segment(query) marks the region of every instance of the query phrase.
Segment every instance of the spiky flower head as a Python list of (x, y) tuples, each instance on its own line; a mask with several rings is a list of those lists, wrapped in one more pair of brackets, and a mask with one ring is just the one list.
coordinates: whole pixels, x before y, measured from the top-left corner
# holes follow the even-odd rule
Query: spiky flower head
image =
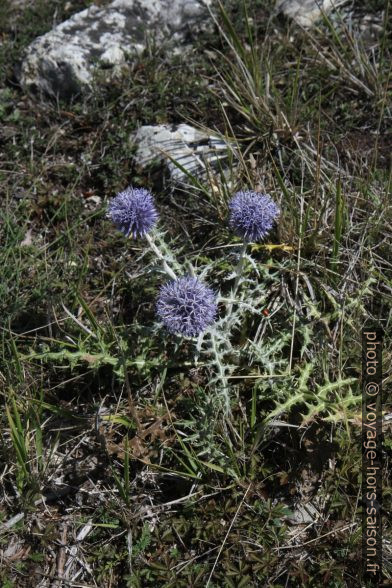
[(230, 215), (229, 224), (235, 233), (246, 241), (251, 242), (256, 242), (264, 239), (273, 226), (274, 222), (281, 212), (278, 207), (269, 195), (251, 191), (238, 191), (231, 199), (229, 203)]
[(117, 194), (111, 201), (108, 208), (108, 215), (115, 224), (118, 229), (126, 236), (132, 235), (133, 238), (142, 237), (152, 229), (158, 218), (158, 214), (156, 210), (152, 194), (147, 189), (130, 187), (125, 190)]
[(207, 286), (197, 278), (189, 276), (184, 276), (170, 282), (161, 287), (156, 307), (158, 316), (171, 334), (176, 334), (193, 337), (198, 335), (214, 322), (216, 316), (217, 310), (216, 296), (212, 289)]

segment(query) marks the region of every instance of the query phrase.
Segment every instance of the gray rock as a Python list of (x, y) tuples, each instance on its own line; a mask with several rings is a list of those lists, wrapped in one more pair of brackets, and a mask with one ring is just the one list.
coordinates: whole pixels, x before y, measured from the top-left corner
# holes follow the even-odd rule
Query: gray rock
[(292, 513), (287, 519), (290, 523), (294, 525), (300, 524), (309, 524), (315, 522), (319, 517), (319, 513), (316, 507), (310, 502), (304, 504), (298, 504)]
[(374, 43), (379, 42), (379, 38), (383, 34), (385, 18), (385, 10), (378, 10), (372, 13), (367, 12), (367, 7), (365, 2), (364, 6), (351, 3), (343, 7), (340, 14), (341, 18), (335, 23), (336, 30), (340, 33), (343, 23), (346, 31), (342, 31), (345, 35), (347, 30), (351, 36), (358, 40), (367, 47), (371, 47)]
[(27, 5), (31, 3), (31, 0), (10, 0), (8, 1), (8, 5), (7, 7), (9, 11), (11, 11), (15, 9), (19, 9), (23, 7), (23, 8), (27, 6)]
[(213, 24), (208, 11), (211, 0), (115, 0), (104, 8), (93, 6), (76, 14), (46, 34), (36, 39), (28, 48), (20, 72), (20, 82), (27, 91), (67, 99), (92, 85), (95, 72), (101, 68), (117, 68), (123, 64), (127, 56), (140, 53), (146, 46), (146, 38), (151, 37), (162, 44), (165, 40), (175, 50), (180, 45), (185, 43), (190, 33), (194, 34)]
[[(131, 137), (131, 142), (137, 145), (135, 157), (136, 162), (139, 166), (144, 167), (154, 162), (167, 164), (171, 179), (176, 183), (185, 184), (190, 183), (188, 173), (200, 179), (207, 176), (208, 170), (220, 164), (224, 169), (228, 151), (233, 148), (220, 137), (207, 134), (187, 124), (169, 125), (142, 126)], [(172, 160), (176, 161), (184, 170), (175, 165)]]
[(276, 7), (276, 12), (281, 12), (286, 16), (294, 20), (297, 24), (306, 28), (311, 27), (317, 20), (321, 18), (323, 12), (327, 14), (341, 2), (337, 0), (277, 0)]

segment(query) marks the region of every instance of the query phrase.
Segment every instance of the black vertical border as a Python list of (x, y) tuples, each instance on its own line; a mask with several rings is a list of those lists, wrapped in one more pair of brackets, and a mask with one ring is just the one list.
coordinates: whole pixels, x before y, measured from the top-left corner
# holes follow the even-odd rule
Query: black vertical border
[(382, 578), (382, 469), (383, 465), (382, 452), (382, 358), (383, 330), (377, 327), (362, 328), (362, 503), (363, 507), (362, 516), (362, 556), (363, 560), (362, 573), (367, 586), (378, 586)]

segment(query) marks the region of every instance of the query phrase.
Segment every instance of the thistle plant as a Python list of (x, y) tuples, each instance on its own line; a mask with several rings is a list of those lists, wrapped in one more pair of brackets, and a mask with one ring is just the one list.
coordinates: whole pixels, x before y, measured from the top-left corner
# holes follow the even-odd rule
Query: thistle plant
[(261, 241), (267, 236), (280, 213), (279, 209), (270, 196), (251, 191), (238, 191), (232, 198), (229, 203), (230, 216), (229, 219), (229, 225), (235, 234), (241, 237), (243, 241), (237, 265), (234, 270), (235, 278), (234, 286), (231, 295), (232, 300), (230, 303), (227, 314), (228, 321), (230, 321), (234, 301), (243, 276), (243, 269), (247, 246), (252, 241), (257, 242)]
[[(245, 253), (249, 242), (263, 240), (272, 228), (279, 214), (279, 209), (270, 196), (250, 191), (241, 191), (236, 193), (229, 202), (230, 215), (228, 223), (233, 232), (243, 240), (238, 261), (229, 279), (235, 279), (228, 299), (213, 290), (204, 280), (204, 276), (211, 268), (205, 268), (201, 276), (197, 276), (195, 268), (188, 262), (188, 270), (181, 266), (156, 226), (158, 219), (158, 215), (152, 194), (148, 190), (137, 188), (129, 188), (115, 196), (109, 205), (108, 215), (122, 233), (128, 237), (145, 239), (150, 250), (159, 261), (162, 269), (169, 279), (163, 283), (158, 294), (156, 304), (156, 314), (162, 326), (169, 334), (177, 337), (194, 338), (196, 342), (195, 354), (196, 362), (201, 352), (212, 372), (210, 383), (218, 403), (218, 409), (222, 409), (226, 415), (230, 412), (230, 393), (229, 378), (235, 368), (233, 360), (238, 354), (231, 341), (234, 329), (239, 325), (245, 312), (255, 312), (261, 297), (259, 285), (246, 279), (244, 275), (245, 264), (247, 260), (254, 266), (253, 260)], [(218, 313), (218, 304), (222, 306), (221, 317)]]
[[(221, 392), (224, 402), (224, 407), (226, 414), (229, 410), (230, 404), (230, 392), (228, 380), (236, 366), (226, 360), (226, 358), (238, 356), (238, 350), (232, 347), (231, 340), (233, 329), (239, 326), (245, 312), (257, 312), (257, 304), (260, 300), (260, 285), (249, 282), (244, 276), (244, 268), (246, 259), (253, 265), (253, 259), (246, 255), (247, 246), (252, 241), (261, 241), (267, 236), (279, 214), (279, 209), (270, 196), (252, 191), (238, 191), (229, 202), (230, 215), (228, 224), (235, 234), (243, 239), (237, 263), (230, 278), (234, 278), (234, 284), (228, 300), (222, 299), (227, 305), (225, 315), (211, 336), (211, 345), (213, 353), (213, 360), (222, 383)], [(242, 294), (238, 292), (242, 286), (246, 286)]]
[(238, 191), (232, 198), (229, 203), (230, 214), (229, 223), (235, 234), (243, 238), (245, 243), (262, 241), (268, 234), (272, 228), (280, 212), (278, 207), (269, 195), (263, 194), (251, 191)]
[(117, 195), (109, 204), (108, 215), (118, 228), (126, 237), (131, 236), (135, 239), (146, 235), (153, 227), (156, 223), (158, 216), (152, 195), (148, 190), (140, 188), (135, 189), (130, 187)]
[(196, 278), (189, 276), (185, 276), (174, 280), (162, 286), (157, 303), (157, 314), (170, 333), (193, 337), (201, 334), (214, 322), (217, 311), (216, 296), (212, 289)]

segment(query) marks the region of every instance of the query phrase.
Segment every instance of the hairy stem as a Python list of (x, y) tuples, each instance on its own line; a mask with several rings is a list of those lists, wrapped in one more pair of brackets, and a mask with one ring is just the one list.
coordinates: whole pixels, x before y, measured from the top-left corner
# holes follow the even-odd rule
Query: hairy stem
[(226, 415), (228, 415), (230, 411), (230, 405), (229, 386), (224, 364), (224, 360), (223, 355), (218, 346), (214, 333), (211, 333), (211, 349), (213, 356), (213, 363), (217, 369), (217, 374), (222, 386), (221, 390), (224, 402), (224, 410)]
[(247, 247), (247, 242), (244, 242), (241, 248), (238, 262), (234, 269), (235, 279), (234, 285), (230, 297), (231, 301), (227, 309), (226, 317), (228, 321), (231, 315), (239, 285), (242, 275), (244, 265), (245, 255)]
[(152, 236), (147, 233), (146, 235), (146, 239), (148, 243), (151, 250), (160, 261), (162, 265), (163, 269), (168, 276), (174, 280), (178, 279), (177, 278), (175, 273), (172, 269), (167, 262), (164, 254), (156, 244)]

